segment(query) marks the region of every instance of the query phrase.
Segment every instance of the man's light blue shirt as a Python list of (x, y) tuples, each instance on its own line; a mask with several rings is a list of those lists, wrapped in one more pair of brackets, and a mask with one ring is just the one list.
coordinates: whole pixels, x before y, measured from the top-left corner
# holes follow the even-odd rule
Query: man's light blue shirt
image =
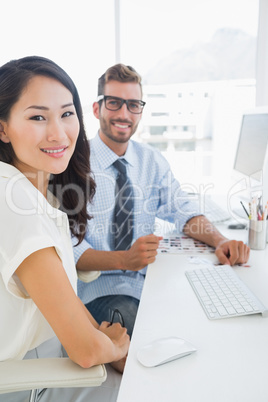
[[(134, 191), (134, 227), (133, 242), (140, 237), (153, 233), (156, 217), (175, 224), (177, 231), (182, 231), (186, 221), (199, 214), (196, 202), (190, 201), (186, 193), (182, 191), (179, 183), (174, 177), (166, 160), (159, 151), (147, 145), (130, 140), (124, 158), (127, 163), (127, 173), (132, 183)], [(113, 215), (115, 200), (115, 186), (117, 171), (113, 164), (118, 157), (109, 147), (105, 145), (98, 135), (90, 141), (91, 154), (90, 159), (91, 167), (96, 183), (96, 193), (92, 203), (88, 207), (89, 214), (93, 216), (88, 225), (85, 238), (80, 245), (74, 247), (74, 254), (76, 263), (85, 251), (90, 248), (108, 251), (113, 250)], [(140, 299), (147, 267), (137, 272), (116, 270), (103, 271), (98, 279), (89, 283), (85, 283), (78, 280), (78, 294), (85, 305), (98, 297), (117, 294), (133, 296)], [(78, 241), (73, 237), (73, 245)]]

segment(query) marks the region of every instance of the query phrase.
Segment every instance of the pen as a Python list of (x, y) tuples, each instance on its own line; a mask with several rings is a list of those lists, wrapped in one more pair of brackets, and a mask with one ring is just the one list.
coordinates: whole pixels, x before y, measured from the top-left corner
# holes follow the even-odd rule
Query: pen
[(252, 200), (253, 201), (249, 203), (249, 215), (245, 208), (242, 202), (243, 201), (240, 201), (243, 208), (247, 214), (250, 220), (256, 220), (261, 221), (259, 220), (264, 220), (268, 219), (268, 201), (264, 207), (261, 205), (261, 197), (257, 198), (258, 197), (253, 197)]
[(254, 197), (250, 205), (251, 209), (251, 214), (250, 212), (251, 218), (251, 220), (255, 220), (253, 221), (257, 220), (257, 212), (256, 201)]
[(246, 209), (242, 201), (240, 201), (241, 204), (247, 216), (248, 218), (249, 216), (249, 214)]
[(266, 202), (266, 204), (263, 212), (262, 219), (265, 220), (267, 219), (268, 210), (268, 206)]

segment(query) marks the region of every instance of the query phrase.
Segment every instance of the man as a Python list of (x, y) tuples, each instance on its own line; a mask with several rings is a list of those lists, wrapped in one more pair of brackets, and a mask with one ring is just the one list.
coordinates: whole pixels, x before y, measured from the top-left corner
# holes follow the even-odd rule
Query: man
[[(175, 179), (165, 158), (156, 150), (148, 146), (131, 140), (139, 124), (145, 104), (142, 100), (141, 78), (132, 67), (119, 64), (110, 68), (99, 78), (98, 99), (93, 105), (93, 113), (100, 122), (100, 128), (96, 137), (90, 141), (91, 151), (91, 165), (97, 187), (93, 205), (89, 205), (89, 213), (94, 216), (88, 223), (86, 239), (73, 249), (78, 270), (100, 270), (102, 275), (96, 280), (87, 284), (79, 281), (78, 286), (79, 295), (86, 306), (98, 322), (111, 320), (112, 314), (124, 323), (131, 337), (146, 272), (146, 267), (155, 260), (160, 238), (153, 234), (156, 217), (175, 223), (177, 229), (214, 247), (220, 263), (232, 265), (247, 262), (249, 255), (249, 249), (244, 243), (224, 238), (206, 218), (198, 213), (196, 206), (181, 189), (179, 183)], [(131, 236), (132, 244), (115, 250), (115, 238), (122, 236), (117, 234), (118, 224), (114, 223), (115, 205), (119, 190), (116, 186), (117, 178), (121, 175), (114, 163), (118, 158), (123, 163), (127, 172), (127, 187), (131, 189), (132, 195), (125, 195), (120, 207), (127, 200), (134, 200), (134, 205), (128, 213), (131, 218), (127, 231), (123, 238)]]

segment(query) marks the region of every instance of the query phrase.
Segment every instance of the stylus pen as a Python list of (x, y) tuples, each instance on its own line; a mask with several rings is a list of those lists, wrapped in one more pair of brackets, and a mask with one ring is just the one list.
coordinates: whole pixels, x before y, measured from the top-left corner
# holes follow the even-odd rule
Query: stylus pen
[(242, 201), (240, 201), (241, 204), (247, 216), (248, 218), (249, 216), (249, 214), (244, 205)]

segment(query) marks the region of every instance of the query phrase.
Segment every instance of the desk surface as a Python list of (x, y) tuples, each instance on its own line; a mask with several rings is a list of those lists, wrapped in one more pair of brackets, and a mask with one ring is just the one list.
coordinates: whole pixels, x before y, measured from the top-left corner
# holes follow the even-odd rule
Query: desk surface
[[(200, 266), (190, 262), (188, 255), (158, 255), (156, 262), (149, 266), (125, 370), (123, 376), (117, 402), (141, 402), (145, 401), (162, 402), (199, 402), (268, 402), (268, 319), (259, 315), (225, 319), (213, 321), (208, 320), (193, 291), (185, 276), (185, 271)], [(197, 349), (196, 353), (155, 368), (145, 368), (138, 361), (136, 357), (138, 349), (154, 340), (170, 336), (176, 336), (190, 341)], [(238, 275), (260, 299), (268, 307), (268, 248), (264, 251), (251, 251), (249, 263), (250, 267), (233, 267)], [(212, 255), (207, 255), (202, 257), (215, 261), (216, 257)], [(233, 234), (228, 238), (234, 238)]]

